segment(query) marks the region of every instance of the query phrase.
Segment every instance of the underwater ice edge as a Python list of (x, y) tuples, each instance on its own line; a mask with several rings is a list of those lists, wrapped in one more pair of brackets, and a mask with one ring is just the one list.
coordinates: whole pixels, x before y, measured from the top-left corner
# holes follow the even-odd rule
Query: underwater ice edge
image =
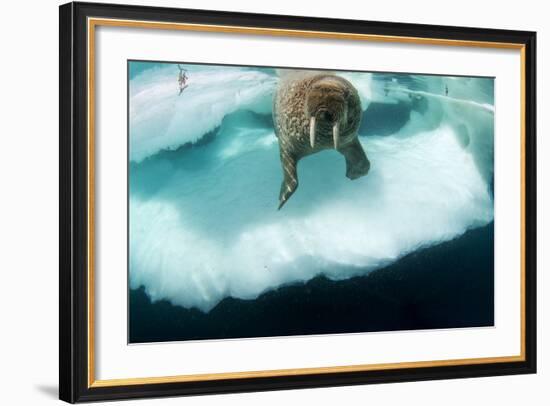
[(485, 225), (493, 219), (492, 183), (493, 173), (493, 79), (480, 78), (337, 72), (352, 82), (359, 92), (365, 114), (358, 136), (371, 161), (371, 171), (366, 177), (352, 181), (345, 178), (345, 161), (335, 150), (309, 156), (299, 163), (300, 188), (286, 207), (276, 211), (281, 175), (277, 141), (270, 121), (272, 97), (281, 73), (274, 69), (204, 65), (185, 65), (189, 76), (188, 88), (179, 97), (176, 79), (178, 65), (131, 62), (129, 89), (129, 150), (130, 162), (129, 219), (129, 277), (131, 289), (143, 286), (152, 301), (165, 299), (176, 305), (208, 311), (226, 297), (253, 299), (263, 292), (288, 284), (306, 281), (320, 274), (339, 280), (361, 275), (394, 262), (410, 252), (458, 237), (469, 229)]

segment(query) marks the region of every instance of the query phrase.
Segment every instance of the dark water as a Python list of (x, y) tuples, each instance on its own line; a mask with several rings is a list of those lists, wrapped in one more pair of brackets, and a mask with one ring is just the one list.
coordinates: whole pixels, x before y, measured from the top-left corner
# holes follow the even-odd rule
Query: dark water
[(130, 290), (129, 343), (188, 340), (363, 332), (488, 326), (494, 325), (493, 222), (486, 226), (469, 231), (456, 239), (416, 251), (387, 267), (375, 271), (368, 275), (335, 282), (320, 276), (305, 283), (282, 287), (265, 293), (254, 300), (226, 298), (208, 313), (172, 305), (167, 301), (151, 302), (143, 289)]

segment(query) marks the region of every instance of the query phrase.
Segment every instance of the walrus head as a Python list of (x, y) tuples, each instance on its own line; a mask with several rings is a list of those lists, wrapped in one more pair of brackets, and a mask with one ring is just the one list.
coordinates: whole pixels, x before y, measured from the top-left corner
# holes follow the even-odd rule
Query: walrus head
[(310, 128), (310, 144), (313, 149), (319, 142), (318, 137), (323, 137), (323, 142), (326, 135), (331, 135), (333, 145), (336, 150), (342, 145), (348, 143), (352, 139), (346, 139), (355, 136), (354, 130), (347, 134), (345, 130), (349, 127), (348, 123), (349, 107), (350, 103), (360, 103), (356, 92), (352, 85), (346, 80), (337, 76), (331, 75), (324, 75), (311, 83), (306, 93), (305, 106), (305, 115), (309, 118)]

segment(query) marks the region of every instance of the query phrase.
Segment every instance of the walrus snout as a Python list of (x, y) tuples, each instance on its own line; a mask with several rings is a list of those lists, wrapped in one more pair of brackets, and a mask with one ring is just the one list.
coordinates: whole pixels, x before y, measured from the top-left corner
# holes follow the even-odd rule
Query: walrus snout
[(345, 100), (339, 99), (331, 101), (328, 105), (315, 105), (314, 103), (310, 103), (308, 107), (309, 112), (305, 113), (310, 116), (314, 116), (318, 119), (324, 121), (328, 123), (333, 123), (337, 121), (342, 119), (345, 115), (346, 109), (346, 105)]
[(322, 113), (324, 119), (330, 122), (333, 122), (334, 120), (334, 115), (331, 113), (327, 111), (326, 111)]
[(340, 143), (340, 127), (344, 119), (345, 122), (346, 110), (344, 103), (334, 103), (330, 108), (323, 106), (317, 107), (314, 111), (310, 113), (310, 128), (309, 139), (311, 148), (315, 148), (318, 128), (320, 126), (324, 129), (330, 128), (334, 148), (338, 150)]
[[(333, 115), (329, 115), (330, 120), (327, 119), (331, 126), (333, 143), (335, 149), (338, 149), (340, 145), (340, 124), (339, 120), (332, 119)], [(309, 138), (311, 149), (315, 148), (317, 133), (316, 134), (317, 128), (317, 121), (316, 116), (311, 116), (310, 119)]]
[(318, 116), (323, 120), (332, 124), (333, 123), (335, 122), (337, 117), (337, 113), (329, 110), (327, 109), (320, 109), (317, 115)]

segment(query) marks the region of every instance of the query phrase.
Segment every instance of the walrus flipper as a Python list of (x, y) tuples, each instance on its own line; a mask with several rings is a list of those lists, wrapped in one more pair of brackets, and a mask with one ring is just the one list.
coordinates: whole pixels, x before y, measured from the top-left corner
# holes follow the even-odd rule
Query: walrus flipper
[(281, 160), (284, 178), (281, 187), (279, 198), (279, 206), (279, 211), (292, 195), (298, 187), (297, 164), (296, 159), (292, 156), (286, 153), (281, 152)]
[(351, 142), (347, 145), (337, 150), (343, 154), (346, 160), (346, 177), (352, 180), (356, 179), (367, 174), (370, 168), (370, 163), (357, 137)]

